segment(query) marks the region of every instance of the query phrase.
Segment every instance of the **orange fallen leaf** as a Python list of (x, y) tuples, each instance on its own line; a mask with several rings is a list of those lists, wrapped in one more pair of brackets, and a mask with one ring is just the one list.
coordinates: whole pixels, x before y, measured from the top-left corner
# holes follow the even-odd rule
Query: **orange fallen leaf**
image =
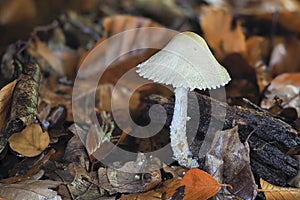
[(30, 124), (32, 125), (26, 127), (25, 129), (20, 132), (14, 134), (8, 139), (10, 147), (15, 151), (18, 153), (28, 157), (33, 157), (38, 155), (44, 151), (47, 147), (50, 142), (50, 140), (49, 136), (47, 132), (43, 132), (41, 127), (37, 124)]
[(205, 200), (209, 198), (214, 196), (220, 189), (222, 185), (217, 182), (212, 176), (205, 172), (196, 168), (188, 170), (182, 179), (175, 177), (171, 179), (164, 181), (162, 185), (156, 189), (144, 193), (130, 194), (124, 194), (121, 196), (121, 200), (134, 199), (147, 199), (151, 200), (156, 198), (157, 199), (174, 199), (193, 200), (197, 199), (198, 200)]
[(246, 52), (246, 45), (245, 36), (243, 32), (239, 21), (237, 21), (236, 26), (232, 28), (232, 16), (228, 14), (223, 10), (219, 9), (214, 9), (211, 7), (206, 6), (201, 8), (200, 12), (201, 24), (204, 34), (204, 36), (209, 45), (213, 50), (218, 60), (222, 60), (225, 56), (231, 53), (241, 53), (243, 56)]
[(262, 188), (257, 191), (264, 192), (265, 195), (267, 200), (295, 200), (300, 199), (300, 188), (283, 187), (275, 186), (262, 179), (260, 179), (260, 183)]
[(12, 96), (14, 89), (15, 86), (17, 81), (16, 80), (8, 84), (0, 90), (0, 133), (6, 125), (5, 121), (7, 116), (9, 105), (10, 100)]
[(215, 195), (220, 189), (222, 185), (217, 182), (213, 177), (204, 171), (196, 168), (194, 169), (190, 169), (184, 176), (181, 181), (181, 184), (186, 186), (185, 187), (184, 195), (184, 200), (195, 200), (193, 199), (201, 200), (205, 200)]

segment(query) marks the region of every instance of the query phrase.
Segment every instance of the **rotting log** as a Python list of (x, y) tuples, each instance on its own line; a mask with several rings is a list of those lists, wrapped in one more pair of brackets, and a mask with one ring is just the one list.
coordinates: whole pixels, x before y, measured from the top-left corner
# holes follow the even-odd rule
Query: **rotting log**
[[(198, 102), (189, 103), (189, 116), (195, 116), (195, 112), (201, 113), (199, 117), (199, 124), (195, 140), (203, 140), (204, 136), (208, 129), (209, 123), (212, 117), (218, 119), (223, 117), (223, 130), (231, 128), (237, 125), (239, 130), (239, 135), (242, 142), (245, 142), (250, 133), (251, 135), (248, 141), (251, 150), (250, 155), (252, 170), (256, 178), (261, 177), (271, 183), (277, 185), (286, 186), (288, 180), (297, 174), (298, 170), (298, 162), (288, 153), (292, 151), (294, 152), (300, 148), (300, 139), (296, 130), (286, 123), (276, 118), (265, 112), (238, 106), (230, 106), (226, 103), (215, 100), (205, 95), (197, 94), (196, 96)], [(174, 106), (174, 98), (167, 98), (159, 96), (151, 96), (146, 100), (148, 108), (155, 104), (159, 104), (163, 106), (165, 110), (160, 110), (157, 112), (151, 114), (151, 121), (155, 123), (165, 111), (167, 114), (167, 119), (164, 127), (169, 128), (172, 118)], [(192, 152), (199, 152), (201, 141), (192, 142), (199, 145), (191, 145)], [(226, 109), (226, 116), (217, 116), (225, 114), (222, 112), (214, 112), (214, 116), (211, 116), (211, 108), (213, 104), (215, 110), (222, 110)], [(143, 118), (148, 118), (147, 112), (144, 112)], [(189, 129), (187, 126), (187, 134), (189, 134)]]

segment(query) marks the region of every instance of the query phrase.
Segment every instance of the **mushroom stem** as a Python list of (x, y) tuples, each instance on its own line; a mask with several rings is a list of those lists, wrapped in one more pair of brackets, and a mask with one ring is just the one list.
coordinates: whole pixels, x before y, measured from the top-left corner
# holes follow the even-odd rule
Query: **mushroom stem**
[(173, 151), (174, 159), (177, 160), (180, 165), (190, 168), (194, 168), (199, 166), (199, 165), (197, 161), (198, 160), (192, 159), (192, 153), (190, 152), (186, 134), (186, 123), (188, 119), (187, 115), (188, 95), (188, 89), (183, 87), (177, 87), (179, 88), (175, 88), (175, 104), (173, 117), (170, 128), (170, 132), (171, 146)]

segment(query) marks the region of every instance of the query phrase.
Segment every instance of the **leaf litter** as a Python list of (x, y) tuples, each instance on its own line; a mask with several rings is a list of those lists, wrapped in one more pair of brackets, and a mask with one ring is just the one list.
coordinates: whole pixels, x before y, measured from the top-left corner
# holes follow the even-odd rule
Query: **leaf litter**
[[(20, 182), (1, 185), (0, 196), (9, 199), (12, 194), (19, 195), (19, 189), (7, 196), (13, 186), (19, 187), (27, 191), (30, 185), (45, 192), (40, 194), (26, 193), (26, 199), (33, 199), (40, 195), (52, 199), (68, 198), (87, 199), (114, 199), (119, 192), (122, 199), (207, 199), (220, 192), (213, 198), (217, 198), (225, 194), (244, 199), (254, 199), (256, 195), (256, 188), (259, 182), (255, 182), (249, 163), (257, 163), (263, 169), (265, 164), (255, 159), (250, 161), (247, 141), (241, 143), (239, 137), (244, 127), (218, 132), (216, 143), (207, 156), (206, 167), (208, 174), (198, 169), (186, 171), (185, 176), (176, 176), (172, 167), (168, 173), (162, 168), (158, 171), (150, 169), (152, 164), (146, 163), (142, 166), (148, 168), (150, 173), (129, 174), (120, 171), (125, 169), (130, 170), (136, 168), (139, 157), (125, 163), (116, 163), (117, 168), (107, 168), (88, 154), (76, 132), (89, 130), (91, 122), (83, 120), (81, 126), (74, 131), (71, 102), (72, 86), (80, 62), (97, 42), (130, 28), (145, 27), (166, 27), (178, 30), (192, 30), (201, 34), (201, 27), (203, 34), (220, 62), (224, 63), (233, 76), (233, 83), (226, 88), (229, 104), (250, 107), (242, 98), (246, 98), (274, 117), (284, 121), (296, 128), (299, 117), (297, 74), (299, 70), (297, 55), (299, 48), (297, 18), (300, 12), (299, 5), (292, 0), (280, 1), (279, 5), (271, 1), (249, 6), (248, 2), (233, 5), (228, 1), (220, 1), (209, 6), (190, 1), (177, 2), (172, 0), (164, 3), (157, 1), (151, 3), (143, 1), (125, 0), (120, 3), (110, 2), (87, 1), (83, 4), (64, 3), (64, 7), (71, 7), (79, 13), (69, 12), (60, 16), (53, 24), (43, 27), (37, 27), (24, 46), (20, 45), (10, 46), (2, 59), (0, 70), (1, 78), (0, 105), (1, 157), (12, 156), (28, 157), (44, 155), (48, 146), (58, 148), (51, 156), (56, 162), (45, 158), (45, 162), (38, 164), (35, 173), (28, 174), (32, 178), (36, 177), (50, 180), (24, 180)], [(122, 74), (148, 58), (155, 50), (147, 50), (129, 54), (112, 64), (99, 86), (97, 100), (97, 108), (99, 112), (110, 112), (109, 103), (113, 97), (122, 108), (122, 100), (134, 85), (124, 82), (118, 96), (112, 97), (111, 89)], [(116, 144), (132, 150), (158, 148), (165, 139), (135, 140), (127, 134), (132, 128), (128, 125), (128, 130), (123, 132), (116, 127), (111, 133), (110, 140), (117, 136)], [(138, 119), (145, 106), (143, 99), (153, 93), (169, 97), (171, 93), (156, 86), (148, 86), (139, 89), (130, 104), (134, 119)], [(16, 5), (0, 4), (0, 11), (7, 7), (16, 18), (0, 15), (0, 20), (4, 26), (21, 23), (42, 11), (34, 8), (40, 6), (32, 1), (27, 1), (26, 14), (21, 18), (14, 10)], [(278, 198), (279, 194), (287, 198), (296, 189), (284, 187), (280, 188), (268, 186), (264, 188), (265, 182), (260, 183), (268, 200), (271, 194)], [(279, 10), (277, 25), (278, 32), (273, 32), (274, 39), (270, 38), (271, 31), (265, 31), (264, 26), (271, 26), (274, 15), (267, 7)], [(145, 38), (141, 31), (136, 38), (128, 38), (119, 48), (126, 49), (133, 45), (139, 45)], [(277, 155), (268, 154), (275, 157), (291, 156), (299, 153), (294, 149), (285, 149)], [(94, 152), (98, 144), (93, 143), (96, 134), (91, 134), (87, 142), (90, 146), (89, 154)], [(271, 152), (269, 141), (264, 141), (257, 148), (265, 148)], [(95, 141), (99, 140), (102, 147), (105, 142), (103, 135), (98, 135)], [(154, 165), (165, 166), (161, 161), (155, 160)], [(79, 15), (81, 11), (94, 13), (91, 15)], [(157, 36), (156, 42), (163, 41), (163, 36)], [(9, 136), (10, 149), (5, 145)], [(49, 188), (57, 188), (58, 194)], [(89, 132), (100, 132), (91, 128)], [(261, 156), (259, 151), (255, 151), (255, 155)], [(14, 159), (12, 166), (19, 162)], [(28, 59), (37, 63), (27, 63)], [(204, 185), (207, 189), (207, 197), (205, 194)], [(221, 184), (228, 184), (233, 187), (225, 186)], [(161, 133), (168, 134), (165, 129)], [(104, 182), (99, 180), (100, 174)], [(293, 186), (299, 186), (294, 181)], [(261, 198), (260, 191), (257, 199)], [(289, 9), (286, 5), (293, 5)], [(247, 16), (254, 16), (251, 20)]]

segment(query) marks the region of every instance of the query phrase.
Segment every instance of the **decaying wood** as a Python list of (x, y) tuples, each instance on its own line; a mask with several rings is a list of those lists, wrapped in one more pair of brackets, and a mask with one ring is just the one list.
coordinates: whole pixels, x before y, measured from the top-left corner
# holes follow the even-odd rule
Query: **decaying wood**
[[(249, 139), (251, 166), (254, 174), (256, 178), (261, 177), (271, 183), (285, 186), (290, 178), (296, 175), (298, 170), (298, 163), (292, 156), (288, 155), (288, 151), (300, 149), (300, 139), (296, 131), (291, 126), (280, 120), (273, 117), (266, 112), (263, 112), (238, 106), (230, 106), (225, 103), (215, 100), (205, 95), (197, 94), (198, 104), (194, 103), (190, 103), (189, 107), (190, 116), (199, 109), (200, 114), (199, 125), (196, 138), (203, 138), (208, 129), (209, 123), (212, 117), (218, 119), (223, 116), (211, 116), (211, 109), (212, 104), (216, 110), (221, 110), (226, 109), (226, 114), (223, 129), (228, 129), (238, 125), (240, 139), (244, 142), (250, 133), (252, 134)], [(168, 128), (172, 119), (174, 104), (174, 98), (167, 99), (159, 96), (154, 96), (147, 99), (148, 108), (154, 104), (161, 104), (165, 109), (165, 111), (162, 110), (153, 114), (152, 121), (155, 122), (163, 112), (167, 111), (167, 120), (164, 127)], [(192, 145), (190, 149), (194, 152), (199, 152), (200, 145)], [(215, 115), (221, 115), (223, 112), (215, 112)], [(200, 144), (201, 142), (196, 143), (194, 140), (194, 143)]]

